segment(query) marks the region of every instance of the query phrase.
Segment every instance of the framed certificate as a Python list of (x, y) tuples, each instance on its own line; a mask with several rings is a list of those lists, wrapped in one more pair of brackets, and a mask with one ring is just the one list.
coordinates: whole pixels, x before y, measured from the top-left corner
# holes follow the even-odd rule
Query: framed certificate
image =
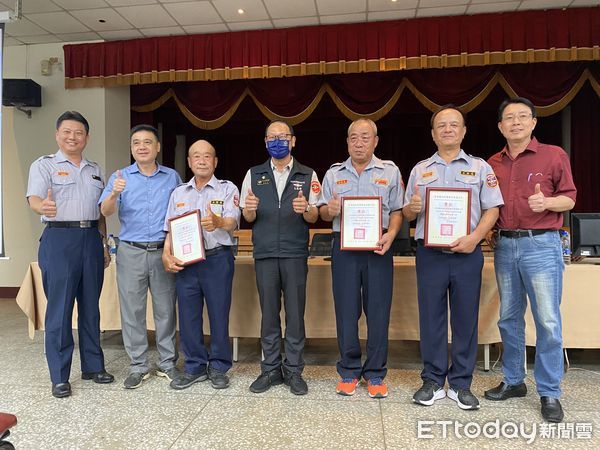
[(426, 200), (424, 240), (427, 247), (450, 247), (450, 244), (460, 237), (470, 234), (471, 196), (471, 190), (460, 188), (426, 188)]
[(205, 254), (202, 236), (202, 230), (200, 220), (200, 214), (197, 209), (179, 216), (169, 219), (169, 234), (173, 255), (184, 263), (185, 266), (205, 259)]
[(343, 197), (342, 202), (340, 227), (341, 237), (341, 250), (379, 250), (381, 247), (377, 244), (381, 237), (382, 228), (381, 225), (381, 197)]

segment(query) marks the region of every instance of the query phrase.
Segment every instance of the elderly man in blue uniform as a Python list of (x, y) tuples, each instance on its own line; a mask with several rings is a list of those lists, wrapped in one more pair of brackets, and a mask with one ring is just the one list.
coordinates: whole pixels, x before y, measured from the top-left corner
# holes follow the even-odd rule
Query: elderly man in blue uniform
[(41, 237), (38, 258), (43, 280), (44, 291), (48, 300), (45, 318), (45, 349), (52, 385), (52, 395), (58, 398), (71, 396), (71, 387), (69, 381), (74, 344), (71, 327), (74, 304), (77, 297), (79, 343), (82, 379), (102, 383), (111, 383), (115, 378), (105, 370), (104, 357), (100, 344), (100, 327), (99, 300), (104, 277), (104, 270), (110, 261), (104, 239), (106, 232), (105, 222), (97, 203), (104, 187), (101, 171), (97, 164), (86, 159), (82, 154), (89, 140), (89, 123), (79, 112), (67, 111), (57, 119), (55, 137), (59, 148), (57, 152), (37, 159), (30, 167), (27, 196), (30, 208), (39, 215), (46, 226)]
[[(234, 269), (234, 259), (232, 249), (234, 242), (232, 233), (239, 227), (240, 214), (239, 205), (239, 191), (232, 182), (217, 179), (214, 174), (218, 161), (214, 147), (206, 141), (198, 140), (190, 147), (188, 153), (188, 164), (194, 175), (188, 183), (178, 186), (171, 194), (163, 229), (169, 232), (169, 219), (199, 209), (205, 252), (205, 260), (185, 266), (173, 255), (170, 238), (167, 234), (162, 260), (166, 270), (176, 274), (181, 348), (185, 358), (184, 371), (171, 382), (170, 387), (180, 390), (187, 388), (194, 383), (209, 379), (213, 388), (222, 389), (229, 387), (229, 379), (226, 373), (232, 366), (232, 357), (229, 339), (229, 319)], [(204, 345), (203, 326), (204, 300), (208, 311), (211, 337), (210, 353)]]
[(172, 381), (177, 376), (176, 323), (176, 306), (175, 275), (165, 271), (162, 262), (162, 253), (165, 235), (163, 228), (169, 197), (174, 188), (181, 184), (181, 179), (175, 171), (157, 163), (156, 158), (160, 150), (158, 131), (152, 126), (143, 124), (133, 127), (130, 133), (131, 152), (135, 163), (112, 174), (100, 199), (102, 215), (109, 216), (118, 211), (121, 226), (119, 247), (116, 260), (117, 270), (117, 281), (120, 303), (123, 342), (131, 363), (128, 377), (124, 381), (124, 388), (131, 389), (139, 387), (150, 375), (146, 318), (148, 287), (151, 292), (156, 335), (156, 343), (160, 359), (155, 373)]
[[(421, 374), (423, 385), (413, 396), (413, 402), (428, 406), (447, 395), (443, 385), (448, 381), (448, 397), (455, 401), (461, 409), (470, 410), (479, 408), (479, 401), (470, 391), (472, 376), (476, 364), (479, 303), (483, 262), (483, 255), (479, 244), (496, 222), (499, 207), (504, 203), (493, 169), (482, 159), (466, 154), (460, 147), (466, 132), (465, 116), (452, 105), (444, 105), (432, 116), (431, 123), (433, 139), (438, 149), (434, 155), (416, 165), (411, 172), (407, 186), (403, 212), (407, 221), (417, 219), (415, 237), (417, 244), (416, 266), (418, 293), (421, 355), (424, 367)], [(446, 248), (424, 246), (424, 237), (427, 188), (460, 188), (471, 190), (470, 234), (459, 237)], [(450, 306), (450, 322), (452, 333), (451, 364), (448, 368), (448, 301)]]
[[(367, 119), (358, 119), (349, 126), (347, 141), (349, 157), (346, 161), (332, 165), (325, 175), (323, 186), (323, 197), (319, 204), (321, 217), (327, 221), (333, 221), (332, 276), (338, 342), (341, 358), (337, 364), (337, 371), (341, 378), (336, 387), (336, 392), (341, 395), (353, 395), (361, 378), (365, 379), (370, 398), (387, 398), (388, 392), (384, 379), (387, 373), (388, 333), (393, 283), (393, 257), (390, 247), (402, 224), (401, 208), (404, 190), (400, 171), (392, 161), (382, 160), (373, 155), (378, 142), (376, 123)], [(340, 235), (341, 199), (351, 196), (381, 196), (382, 212), (382, 236), (378, 244), (381, 249), (373, 251), (341, 250)], [(361, 364), (361, 350), (358, 331), (358, 321), (364, 309), (368, 328), (367, 332), (366, 361)]]
[[(304, 317), (305, 312), (309, 224), (317, 220), (318, 212), (315, 206), (320, 196), (321, 187), (316, 174), (312, 169), (299, 163), (291, 154), (296, 142), (292, 127), (281, 121), (274, 121), (267, 126), (265, 134), (265, 144), (270, 157), (266, 162), (248, 170), (242, 185), (241, 205), (245, 219), (252, 224), (253, 255), (255, 260), (256, 280), (262, 313), (261, 326), (261, 344), (263, 355), (260, 376), (250, 385), (250, 392), (263, 393), (272, 386), (284, 383), (290, 387), (290, 392), (296, 395), (305, 395), (309, 389), (303, 378), (305, 334)], [(280, 312), (282, 291), (285, 304), (285, 360), (282, 361)]]

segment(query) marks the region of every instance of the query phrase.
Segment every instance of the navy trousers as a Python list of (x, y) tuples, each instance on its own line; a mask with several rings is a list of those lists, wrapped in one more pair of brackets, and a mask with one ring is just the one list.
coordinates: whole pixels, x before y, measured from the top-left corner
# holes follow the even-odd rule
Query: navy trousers
[[(378, 255), (371, 251), (340, 251), (340, 235), (334, 235), (332, 254), (332, 276), (338, 343), (341, 358), (337, 364), (337, 371), (342, 378), (354, 378), (358, 379), (362, 376), (367, 380), (377, 377), (384, 378), (387, 372), (388, 332), (392, 298), (393, 278), (393, 256), (390, 250), (384, 255)], [(361, 365), (361, 350), (358, 329), (358, 322), (364, 309), (368, 329), (367, 333), (366, 360)]]
[(40, 241), (38, 259), (42, 275), (44, 290), (48, 301), (45, 318), (45, 349), (52, 384), (63, 383), (69, 381), (74, 343), (72, 332), (72, 318), (75, 300), (77, 299), (79, 345), (82, 372), (98, 372), (104, 370), (104, 356), (100, 346), (100, 326), (99, 299), (104, 278), (104, 263), (102, 239), (97, 228), (45, 228)]
[[(447, 377), (449, 386), (455, 389), (465, 389), (470, 388), (477, 355), (478, 319), (483, 256), (479, 245), (471, 254), (455, 253), (447, 253), (437, 249), (425, 247), (420, 241), (417, 248), (416, 263), (420, 332), (420, 349), (424, 367), (421, 374), (421, 378), (435, 381), (438, 385), (444, 386)], [(450, 323), (452, 334), (451, 357), (451, 366), (448, 368), (448, 303), (450, 308)]]
[[(185, 358), (184, 369), (187, 374), (198, 374), (204, 372), (209, 364), (213, 368), (221, 372), (225, 372), (231, 368), (232, 364), (231, 346), (229, 340), (229, 318), (231, 303), (232, 285), (234, 270), (234, 258), (230, 249), (225, 249), (207, 257), (206, 260), (187, 266), (176, 275), (176, 287), (178, 298), (178, 306), (181, 350)], [(203, 324), (203, 316), (204, 300), (206, 303), (210, 326), (210, 355), (204, 343)]]

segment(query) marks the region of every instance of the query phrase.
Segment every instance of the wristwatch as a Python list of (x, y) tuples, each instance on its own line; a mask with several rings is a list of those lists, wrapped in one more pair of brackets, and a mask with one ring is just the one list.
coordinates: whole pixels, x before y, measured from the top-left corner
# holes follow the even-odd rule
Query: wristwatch
[(312, 206), (309, 202), (306, 207), (305, 212), (310, 212), (311, 208), (312, 210)]

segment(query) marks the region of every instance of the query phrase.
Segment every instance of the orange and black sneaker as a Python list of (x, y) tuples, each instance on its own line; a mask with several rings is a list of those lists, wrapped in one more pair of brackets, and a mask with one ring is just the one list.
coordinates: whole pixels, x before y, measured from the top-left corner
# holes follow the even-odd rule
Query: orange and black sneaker
[(359, 381), (358, 379), (348, 378), (343, 378), (337, 383), (336, 390), (337, 394), (346, 396), (350, 396), (354, 395), (357, 386)]
[(386, 398), (388, 395), (388, 391), (387, 387), (382, 378), (378, 377), (368, 379), (367, 384), (368, 393), (371, 398)]

